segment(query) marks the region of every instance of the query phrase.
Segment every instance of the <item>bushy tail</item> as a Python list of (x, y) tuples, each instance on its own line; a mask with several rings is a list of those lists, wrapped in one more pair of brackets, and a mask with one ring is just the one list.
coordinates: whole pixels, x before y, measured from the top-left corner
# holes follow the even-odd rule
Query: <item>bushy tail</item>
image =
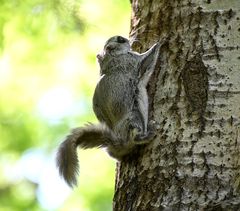
[(59, 169), (59, 173), (64, 179), (68, 184), (68, 185), (72, 187), (78, 183), (76, 178), (78, 174), (79, 170), (79, 164), (77, 154), (77, 148), (78, 146), (85, 149), (89, 148), (100, 147), (105, 147), (116, 141), (116, 137), (110, 129), (104, 124), (89, 124), (85, 126), (73, 129), (70, 135), (67, 136), (65, 141), (63, 141), (59, 147), (56, 160), (58, 169)]

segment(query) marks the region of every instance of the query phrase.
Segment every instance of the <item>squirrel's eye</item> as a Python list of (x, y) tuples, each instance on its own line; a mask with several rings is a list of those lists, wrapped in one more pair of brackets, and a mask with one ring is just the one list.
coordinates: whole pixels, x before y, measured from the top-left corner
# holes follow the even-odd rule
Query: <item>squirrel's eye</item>
[(117, 37), (117, 42), (120, 43), (125, 43), (126, 41), (126, 39), (120, 36)]

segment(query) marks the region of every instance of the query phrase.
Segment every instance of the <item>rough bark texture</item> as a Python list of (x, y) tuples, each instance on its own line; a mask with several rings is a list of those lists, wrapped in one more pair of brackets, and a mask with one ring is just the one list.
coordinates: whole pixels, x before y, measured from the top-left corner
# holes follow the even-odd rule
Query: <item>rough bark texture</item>
[(130, 37), (139, 41), (134, 44), (135, 50), (143, 51), (157, 41), (164, 37), (168, 39), (162, 48), (155, 73), (149, 86), (149, 91), (151, 108), (150, 117), (156, 120), (160, 126), (157, 138), (147, 146), (139, 148), (136, 152), (117, 165), (116, 184), (113, 206), (115, 211), (144, 211), (167, 210), (240, 210), (240, 59), (240, 0), (234, 0), (170, 0), (132, 0), (132, 7), (133, 11)]

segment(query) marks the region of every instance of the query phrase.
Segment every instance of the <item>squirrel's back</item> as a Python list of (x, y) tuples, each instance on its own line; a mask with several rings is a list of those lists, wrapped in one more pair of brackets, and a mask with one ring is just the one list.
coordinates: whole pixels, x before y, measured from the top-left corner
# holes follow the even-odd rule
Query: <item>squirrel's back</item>
[(137, 83), (138, 83), (136, 75), (138, 62), (134, 55), (126, 53), (116, 56), (118, 57), (108, 55), (103, 59), (102, 64), (101, 71), (103, 75), (99, 81), (95, 89), (93, 99), (93, 109), (96, 115), (99, 120), (104, 122), (112, 129), (114, 129), (115, 125), (128, 113), (131, 111), (138, 91)]

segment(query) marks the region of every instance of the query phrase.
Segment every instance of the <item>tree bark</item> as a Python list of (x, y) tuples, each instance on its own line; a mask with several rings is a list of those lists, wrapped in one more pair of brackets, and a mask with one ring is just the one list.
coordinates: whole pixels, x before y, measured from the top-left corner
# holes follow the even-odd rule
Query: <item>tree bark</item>
[(240, 59), (240, 0), (220, 0), (149, 0), (132, 0), (131, 38), (138, 41), (133, 46), (135, 50), (144, 51), (154, 43), (165, 38), (165, 42), (160, 50), (159, 60), (153, 77), (149, 85), (150, 107), (150, 118), (158, 122), (159, 126), (156, 138), (149, 144), (139, 149), (117, 165), (116, 182), (113, 206), (113, 211), (136, 211), (175, 210), (240, 210)]

